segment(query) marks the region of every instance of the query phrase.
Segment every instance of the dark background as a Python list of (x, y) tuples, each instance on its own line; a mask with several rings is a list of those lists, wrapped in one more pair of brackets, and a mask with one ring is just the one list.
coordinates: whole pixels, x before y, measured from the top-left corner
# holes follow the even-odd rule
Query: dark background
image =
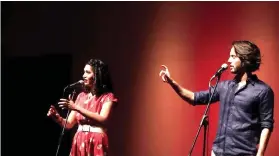
[[(132, 68), (136, 61), (136, 56), (133, 52), (139, 51), (141, 36), (139, 29), (142, 25), (142, 21), (145, 20), (145, 13), (136, 11), (146, 8), (146, 5), (127, 2), (9, 2), (1, 2), (1, 20), (2, 88), (2, 141), (2, 155), (32, 155), (55, 155), (59, 138), (61, 132), (61, 128), (46, 116), (48, 110), (51, 104), (57, 103), (62, 96), (64, 87), (69, 84), (77, 81), (82, 78), (83, 70), (85, 63), (92, 58), (100, 58), (110, 66), (113, 81), (118, 79), (118, 83), (115, 86), (115, 94), (119, 97), (123, 97), (131, 95), (130, 91), (122, 86), (131, 86), (131, 79), (135, 72)], [(116, 119), (112, 119), (112, 127), (116, 127), (113, 131), (109, 131), (111, 155), (125, 155), (126, 150), (124, 144), (126, 138), (125, 133), (128, 133), (129, 113), (129, 105), (119, 108), (125, 113), (115, 112)], [(65, 131), (61, 145), (59, 155), (68, 155), (69, 153), (71, 142), (75, 129), (71, 131)], [(121, 98), (122, 103), (130, 103), (128, 99)], [(61, 111), (62, 115), (66, 117), (66, 112)], [(120, 54), (121, 49), (125, 49), (124, 53)], [(125, 70), (126, 75), (119, 75)], [(128, 13), (134, 10), (133, 14)], [(121, 122), (124, 118), (126, 122)], [(118, 75), (121, 77), (114, 77)]]
[[(2, 102), (2, 155), (17, 155), (21, 153), (24, 155), (54, 155), (58, 142), (60, 127), (47, 118), (46, 114), (50, 104), (55, 104), (63, 94), (63, 89), (70, 80), (72, 59), (71, 56), (63, 55), (51, 55), (47, 56), (27, 57), (15, 57), (5, 60), (4, 71), (2, 70), (3, 77), (2, 78), (2, 88), (3, 86)], [(69, 131), (66, 131), (61, 144), (60, 151), (62, 155), (67, 155), (66, 149), (69, 148), (70, 135)], [(66, 112), (60, 112), (65, 116)]]

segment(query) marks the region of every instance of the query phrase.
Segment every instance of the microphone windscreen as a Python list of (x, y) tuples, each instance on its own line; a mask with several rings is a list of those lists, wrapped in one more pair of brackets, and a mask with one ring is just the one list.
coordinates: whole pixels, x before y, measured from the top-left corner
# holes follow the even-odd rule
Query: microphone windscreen
[(225, 69), (229, 68), (228, 67), (228, 66), (225, 62), (224, 65), (223, 63), (221, 67)]
[(81, 84), (84, 84), (84, 81), (82, 80), (77, 81)]

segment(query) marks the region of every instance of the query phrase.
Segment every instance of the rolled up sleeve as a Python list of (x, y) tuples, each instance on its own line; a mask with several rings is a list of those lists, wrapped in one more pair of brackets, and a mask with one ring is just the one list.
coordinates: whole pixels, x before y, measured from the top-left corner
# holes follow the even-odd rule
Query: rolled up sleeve
[(269, 131), (273, 131), (274, 117), (274, 93), (272, 89), (270, 88), (266, 88), (268, 89), (263, 90), (260, 95), (260, 101), (261, 99), (259, 106), (260, 120), (261, 128), (267, 128), (271, 130)]
[[(208, 104), (210, 98), (210, 94), (209, 90), (205, 90), (205, 91), (194, 92), (194, 101), (193, 105), (203, 105)], [(217, 87), (215, 92), (211, 100), (211, 103), (213, 103), (219, 100), (219, 98), (218, 87)], [(210, 88), (211, 92), (213, 92), (213, 87)]]

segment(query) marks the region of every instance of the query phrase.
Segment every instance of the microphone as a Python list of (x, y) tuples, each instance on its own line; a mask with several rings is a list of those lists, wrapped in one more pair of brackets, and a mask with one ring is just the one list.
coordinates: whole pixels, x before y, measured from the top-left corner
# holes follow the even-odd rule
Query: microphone
[(221, 68), (212, 76), (211, 80), (216, 77), (221, 75), (223, 71), (225, 71), (228, 67), (229, 66), (225, 63), (223, 64), (222, 64)]
[(84, 83), (84, 81), (83, 80), (79, 80), (79, 81), (69, 85), (66, 87), (73, 88), (71, 87), (76, 87), (78, 85), (83, 85)]

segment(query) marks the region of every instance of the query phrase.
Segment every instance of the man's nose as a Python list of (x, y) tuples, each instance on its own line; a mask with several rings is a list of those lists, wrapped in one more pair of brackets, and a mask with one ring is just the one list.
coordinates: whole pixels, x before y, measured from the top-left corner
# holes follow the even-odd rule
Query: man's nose
[(231, 63), (231, 58), (230, 58), (226, 61), (229, 63)]

